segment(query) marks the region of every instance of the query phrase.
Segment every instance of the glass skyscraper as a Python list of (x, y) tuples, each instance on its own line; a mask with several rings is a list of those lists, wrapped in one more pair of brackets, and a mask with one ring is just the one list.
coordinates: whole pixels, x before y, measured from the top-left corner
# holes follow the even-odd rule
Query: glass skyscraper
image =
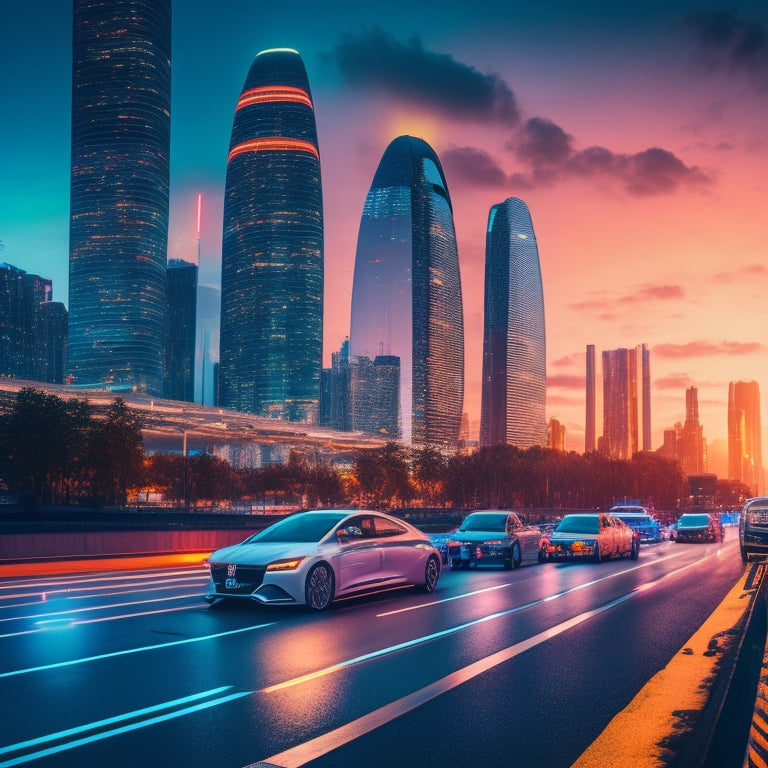
[(547, 445), (546, 396), (546, 341), (542, 279), (536, 240), (529, 211), (525, 203), (517, 198), (510, 198), (490, 209), (486, 239), (483, 361), (480, 439), (481, 446), (511, 444), (522, 448)]
[(194, 401), (194, 381), (198, 271), (198, 265), (179, 259), (172, 259), (168, 262), (167, 275), (167, 326), (165, 348), (165, 385), (164, 398), (190, 402)]
[(303, 60), (295, 50), (277, 49), (260, 52), (251, 66), (235, 110), (226, 176), (223, 234), (219, 395), (222, 406), (278, 419), (314, 422), (318, 421), (321, 382), (323, 301), (323, 221), (320, 164), (313, 104)]
[(165, 326), (169, 183), (171, 59), (171, 0), (75, 0), (73, 25), (72, 126), (69, 295), (69, 374), (74, 375), (74, 386), (108, 386), (116, 388), (134, 388), (159, 395), (163, 392), (163, 343)]
[(425, 141), (404, 135), (392, 140), (381, 160), (365, 202), (358, 237), (352, 297), (350, 354), (368, 357), (391, 356), (400, 357), (400, 434), (402, 442), (452, 447), (458, 442), (464, 391), (464, 340), (461, 284), (451, 202), (442, 168), (436, 154)]

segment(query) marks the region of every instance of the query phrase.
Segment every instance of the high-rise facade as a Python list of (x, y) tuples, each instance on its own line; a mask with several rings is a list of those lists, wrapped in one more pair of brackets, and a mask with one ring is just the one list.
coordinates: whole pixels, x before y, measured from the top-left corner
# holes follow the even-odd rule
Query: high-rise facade
[(651, 385), (650, 362), (650, 351), (646, 344), (641, 344), (637, 349), (637, 353), (640, 357), (640, 399), (641, 410), (642, 438), (641, 447), (643, 451), (651, 451), (652, 440), (651, 431)]
[(744, 482), (755, 494), (762, 493), (764, 488), (764, 475), (762, 461), (761, 415), (759, 385), (756, 381), (739, 381), (729, 383), (728, 408), (728, 437), (729, 473), (730, 479)]
[(358, 239), (353, 284), (350, 341), (351, 354), (370, 358), (395, 356), (400, 358), (400, 433), (403, 443), (452, 447), (457, 444), (461, 421), (464, 387), (464, 340), (461, 283), (451, 201), (441, 165), (432, 148), (424, 140), (402, 135), (391, 142), (382, 157), (364, 204)]
[(585, 453), (596, 451), (596, 369), (595, 346), (593, 343), (586, 346), (586, 402), (585, 425)]
[(250, 69), (235, 110), (227, 167), (223, 223), (219, 392), (221, 406), (282, 420), (318, 422), (322, 360), (323, 289), (323, 220), (320, 165), (314, 110), (306, 69), (299, 54), (287, 48), (259, 52)]
[(349, 360), (348, 395), (348, 413), (350, 429), (388, 438), (395, 441), (399, 440), (400, 421), (398, 408), (400, 389), (400, 359), (396, 356), (378, 356), (373, 360), (364, 356), (354, 356)]
[(190, 402), (194, 402), (194, 379), (196, 328), (196, 313), (198, 282), (198, 265), (179, 259), (172, 259), (168, 262), (167, 275), (167, 326), (165, 346), (165, 389), (164, 394), (166, 398)]
[(701, 475), (707, 473), (707, 457), (706, 440), (703, 435), (703, 426), (699, 423), (698, 392), (696, 387), (692, 386), (686, 389), (686, 415), (685, 422), (680, 432), (678, 452), (678, 459), (682, 468), (686, 475)]
[(52, 281), (5, 263), (0, 263), (0, 375), (53, 383), (63, 383), (66, 357), (67, 311), (62, 303), (52, 301)]
[(486, 239), (483, 359), (480, 445), (512, 444), (522, 448), (547, 445), (546, 398), (546, 340), (542, 281), (537, 244), (529, 211), (522, 199), (508, 198), (505, 202), (492, 207), (489, 215)]
[(165, 326), (169, 183), (171, 64), (171, 0), (75, 0), (73, 28), (72, 121), (69, 294), (69, 370), (76, 386), (105, 386), (138, 389), (159, 395), (163, 392), (163, 343)]
[(602, 355), (603, 385), (603, 424), (602, 451), (610, 457), (624, 460), (631, 459), (638, 449), (638, 434), (637, 369), (635, 349), (620, 348), (615, 350), (603, 350)]

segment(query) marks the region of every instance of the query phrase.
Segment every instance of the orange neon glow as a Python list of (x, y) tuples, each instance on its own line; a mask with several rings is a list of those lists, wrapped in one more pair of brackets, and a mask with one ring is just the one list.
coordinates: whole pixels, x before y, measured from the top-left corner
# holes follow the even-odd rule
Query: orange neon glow
[(198, 194), (197, 211), (197, 229), (196, 233), (198, 238), (200, 237), (201, 229), (201, 212), (202, 198), (202, 194)]
[(302, 140), (286, 138), (258, 138), (236, 145), (230, 152), (228, 158), (228, 164), (234, 157), (247, 152), (270, 151), (289, 151), (294, 150), (306, 152), (312, 154), (319, 159), (319, 154), (317, 149), (312, 143)]
[(304, 104), (312, 108), (312, 103), (308, 93), (304, 90), (299, 88), (288, 86), (267, 86), (250, 89), (242, 94), (237, 104), (236, 111), (244, 107), (255, 103), (276, 102), (294, 102)]

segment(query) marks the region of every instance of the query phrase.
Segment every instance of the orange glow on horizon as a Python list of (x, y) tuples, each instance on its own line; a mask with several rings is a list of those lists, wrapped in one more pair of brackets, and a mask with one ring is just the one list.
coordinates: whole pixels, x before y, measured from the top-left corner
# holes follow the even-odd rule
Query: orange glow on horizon
[(236, 112), (242, 108), (257, 103), (280, 102), (290, 102), (301, 103), (313, 108), (312, 102), (308, 93), (304, 90), (299, 88), (287, 86), (266, 86), (247, 90), (241, 95), (236, 108)]
[(237, 145), (230, 151), (228, 158), (228, 164), (234, 157), (247, 152), (270, 151), (289, 151), (294, 150), (306, 152), (312, 154), (319, 160), (319, 154), (317, 149), (312, 143), (302, 140), (279, 137), (281, 138), (260, 138), (247, 141)]

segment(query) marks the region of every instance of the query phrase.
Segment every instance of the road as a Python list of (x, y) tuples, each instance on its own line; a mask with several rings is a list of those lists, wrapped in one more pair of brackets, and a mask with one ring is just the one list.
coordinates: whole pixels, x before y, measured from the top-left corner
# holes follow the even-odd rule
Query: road
[(243, 767), (261, 762), (286, 766), (523, 766), (530, 768), (569, 768), (653, 675), (668, 664), (744, 573), (734, 535), (722, 545), (662, 543), (643, 547), (639, 561), (530, 565), (511, 571), (487, 568), (442, 573), (437, 591), (430, 595), (404, 590), (337, 603), (327, 612), (315, 614), (298, 609), (268, 609), (248, 603), (208, 607), (202, 600), (207, 571), (198, 566), (0, 581), (0, 765), (83, 766)]

